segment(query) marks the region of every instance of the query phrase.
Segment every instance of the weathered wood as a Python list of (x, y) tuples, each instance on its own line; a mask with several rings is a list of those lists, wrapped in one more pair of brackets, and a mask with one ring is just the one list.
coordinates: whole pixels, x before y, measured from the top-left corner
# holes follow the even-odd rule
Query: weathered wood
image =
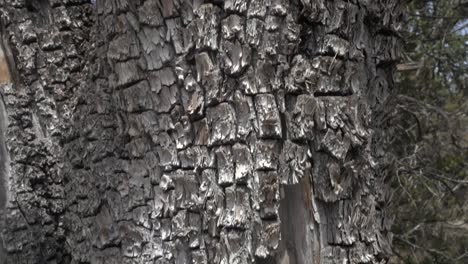
[(11, 171), (8, 181), (12, 199), (6, 211), (2, 236), (6, 252), (5, 263), (198, 263), (382, 263), (389, 255), (390, 230), (381, 224), (385, 216), (382, 147), (376, 133), (378, 126), (372, 118), (375, 108), (391, 93), (396, 60), (399, 53), (397, 31), (400, 25), (401, 9), (399, 1), (247, 0), (206, 1), (194, 0), (44, 0), (38, 1), (4, 0), (1, 7), (6, 44), (12, 50), (18, 81), (2, 90), (9, 122), (6, 135)]

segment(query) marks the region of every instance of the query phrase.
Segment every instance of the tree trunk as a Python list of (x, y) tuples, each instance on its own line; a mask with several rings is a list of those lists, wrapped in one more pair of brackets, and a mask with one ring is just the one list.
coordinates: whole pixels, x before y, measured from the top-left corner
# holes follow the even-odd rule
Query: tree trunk
[(3, 49), (11, 83), (2, 84), (0, 169), (4, 187), (0, 194), (6, 201), (3, 229), (3, 263), (251, 263), (305, 264), (314, 263), (383, 263), (390, 254), (390, 216), (385, 215), (386, 191), (385, 182), (386, 174), (380, 123), (374, 117), (377, 109), (392, 91), (394, 66), (399, 53), (397, 32), (401, 16), (400, 1), (334, 0), (212, 0), (4, 0), (1, 8)]

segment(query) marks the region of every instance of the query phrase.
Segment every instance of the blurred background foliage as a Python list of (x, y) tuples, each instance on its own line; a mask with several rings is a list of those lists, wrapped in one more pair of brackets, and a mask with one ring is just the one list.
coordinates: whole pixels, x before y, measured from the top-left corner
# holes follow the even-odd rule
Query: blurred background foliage
[(407, 3), (407, 22), (401, 36), (404, 42), (404, 52), (397, 71), (397, 95), (392, 108), (395, 127), (392, 135), (390, 152), (394, 154), (392, 162), (395, 169), (391, 181), (393, 192), (389, 197), (390, 214), (395, 216), (393, 228), (394, 235), (393, 250), (395, 254), (390, 263), (468, 263), (468, 99), (468, 70), (468, 58), (467, 54), (468, 38), (468, 0), (414, 0)]

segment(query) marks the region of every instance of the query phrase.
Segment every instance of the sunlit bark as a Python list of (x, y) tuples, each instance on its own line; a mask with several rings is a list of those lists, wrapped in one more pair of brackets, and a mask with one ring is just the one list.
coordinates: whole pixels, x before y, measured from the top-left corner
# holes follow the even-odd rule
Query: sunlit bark
[(390, 217), (385, 214), (385, 171), (381, 162), (380, 130), (373, 117), (374, 110), (391, 93), (396, 59), (398, 55), (396, 32), (401, 14), (398, 1), (251, 0), (204, 1), (194, 0), (97, 0), (95, 4), (78, 0), (10, 0), (2, 5), (4, 44), (11, 52), (13, 86), (2, 85), (9, 124), (5, 138), (10, 159), (7, 183), (11, 197), (7, 207), (3, 236), (7, 263), (381, 263), (389, 256)]

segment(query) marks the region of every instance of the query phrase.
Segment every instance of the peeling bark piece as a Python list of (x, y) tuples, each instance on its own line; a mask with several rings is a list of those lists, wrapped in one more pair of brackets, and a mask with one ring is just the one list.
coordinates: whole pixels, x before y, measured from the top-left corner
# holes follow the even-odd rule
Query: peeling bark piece
[(257, 142), (256, 147), (255, 155), (256, 161), (256, 170), (276, 170), (278, 163), (278, 150), (279, 146), (275, 140), (262, 140)]
[(161, 167), (165, 168), (167, 170), (173, 167), (173, 166), (177, 166), (179, 165), (179, 161), (177, 155), (177, 150), (175, 146), (172, 142), (171, 138), (167, 133), (163, 132), (154, 137), (153, 140), (154, 143), (158, 143), (161, 145), (156, 147), (156, 150), (158, 154), (158, 159), (159, 157)]
[(169, 190), (174, 189), (175, 203), (174, 205), (176, 209), (188, 209), (192, 211), (198, 210), (201, 205), (201, 200), (198, 195), (199, 184), (193, 171), (182, 170), (178, 170), (170, 173), (163, 174), (160, 185), (162, 189), (166, 191)]
[(223, 49), (226, 51), (223, 53), (224, 63), (224, 72), (229, 75), (236, 75), (242, 72), (249, 65), (250, 61), (250, 47), (241, 45), (237, 40), (233, 43), (228, 41), (223, 41)]
[(142, 51), (144, 51), (146, 55), (156, 50), (156, 46), (159, 46), (164, 45), (164, 41), (166, 34), (165, 28), (142, 27), (142, 29), (138, 34), (138, 38), (140, 42)]
[(148, 170), (144, 161), (145, 160), (141, 160), (137, 159), (139, 160), (133, 160), (126, 166), (125, 170), (130, 177), (130, 184), (140, 187), (143, 185), (143, 178), (147, 177), (148, 175)]
[(165, 27), (156, 29), (148, 27), (143, 27), (143, 30), (138, 33), (138, 37), (142, 46), (143, 52), (142, 53), (144, 58), (146, 62), (146, 65), (149, 70), (154, 70), (162, 68), (166, 64), (172, 60), (174, 56), (174, 50), (172, 46), (164, 42), (166, 35)]
[(142, 46), (143, 51), (143, 56), (145, 59), (147, 68), (150, 70), (154, 70), (162, 68), (166, 64), (171, 61), (174, 56), (174, 51), (172, 46), (164, 42), (164, 40), (166, 37), (166, 32), (164, 28), (160, 29), (151, 28), (147, 27), (143, 27), (143, 30), (138, 33), (138, 37)]
[(253, 127), (256, 127), (256, 118), (253, 101), (251, 97), (246, 96), (240, 91), (236, 91), (234, 96), (236, 113), (237, 119), (237, 139), (245, 140), (249, 134), (253, 131)]
[(150, 110), (154, 108), (152, 97), (149, 85), (147, 81), (142, 81), (126, 89), (121, 90), (117, 93), (116, 100), (116, 104), (118, 105), (118, 109), (123, 110), (130, 113), (133, 112), (140, 112)]
[(358, 242), (358, 238), (357, 231), (353, 227), (353, 218), (347, 217), (346, 216), (355, 214), (355, 208), (352, 203), (349, 199), (344, 199), (339, 201), (338, 211), (339, 213), (339, 217), (338, 228), (340, 228), (340, 232), (342, 244), (350, 246), (355, 244), (354, 243)]
[(346, 110), (346, 114), (349, 118), (348, 125), (344, 127), (345, 134), (350, 140), (353, 147), (361, 146), (367, 142), (370, 133), (363, 127), (367, 126), (369, 123), (369, 113), (370, 111), (369, 106), (364, 105), (357, 100), (350, 100), (348, 103), (348, 107)]
[(297, 184), (305, 176), (306, 170), (310, 169), (311, 165), (308, 161), (310, 155), (308, 148), (301, 145), (295, 144), (288, 140), (284, 143), (281, 154), (279, 159), (280, 165), (279, 172), (280, 170), (281, 182), (283, 184)]
[(160, 180), (162, 174), (161, 169), (159, 165), (159, 161), (156, 152), (150, 152), (145, 155), (144, 160), (148, 169), (149, 177), (151, 181), (152, 184), (158, 184)]
[(31, 20), (28, 20), (18, 25), (20, 26), (18, 26), (20, 32), (23, 44), (29, 44), (37, 41), (37, 34), (34, 29), (34, 27)]
[(271, 0), (271, 7), (270, 5), (271, 12), (273, 15), (282, 16), (286, 15), (287, 10), (288, 6), (287, 4), (287, 0)]
[(220, 71), (218, 67), (214, 65), (209, 56), (207, 52), (202, 52), (204, 53), (197, 54), (195, 58), (196, 64), (197, 76), (197, 80), (202, 86), (205, 90), (206, 102), (207, 105), (211, 105), (217, 102), (221, 101), (220, 95), (221, 95), (222, 80)]
[[(256, 18), (252, 18), (247, 20), (246, 31), (246, 39), (247, 43), (251, 45), (253, 47), (258, 48), (261, 43), (262, 38), (261, 37), (263, 33), (264, 27), (264, 23), (263, 21)], [(261, 2), (259, 1), (253, 1), (252, 3)]]
[(293, 65), (286, 80), (286, 88), (288, 92), (292, 93), (296, 93), (305, 91), (309, 87), (313, 87), (315, 84), (311, 78), (313, 74), (313, 70), (309, 61), (303, 55), (298, 55), (294, 57), (292, 64)]
[(247, 15), (249, 18), (252, 17), (264, 17), (266, 14), (267, 8), (268, 8), (270, 4), (270, 0), (258, 0), (254, 1), (250, 1), (250, 3), (249, 7), (247, 11)]
[(247, 182), (252, 176), (253, 169), (252, 162), (252, 155), (247, 145), (237, 143), (232, 147), (233, 152), (235, 167), (235, 180), (237, 184), (247, 184)]
[(223, 36), (223, 38), (227, 40), (231, 40), (235, 38), (242, 41), (243, 39), (243, 28), (244, 22), (242, 18), (237, 15), (230, 15), (222, 21), (222, 29), (221, 29)]
[(193, 143), (193, 132), (191, 123), (189, 121), (188, 117), (184, 115), (180, 119), (180, 121), (176, 123), (174, 127), (174, 131), (172, 135), (174, 141), (175, 141), (177, 150), (178, 149), (184, 149), (186, 148)]
[(204, 209), (203, 225), (204, 229), (210, 236), (214, 236), (218, 235), (217, 220), (224, 205), (224, 193), (221, 187), (217, 184), (216, 173), (215, 169), (206, 169), (202, 171), (201, 177), (200, 192), (200, 197), (203, 197), (204, 205), (205, 211)]
[[(345, 249), (338, 246), (326, 246), (322, 249), (322, 253), (320, 256), (320, 263), (327, 263), (325, 264), (332, 263), (343, 263), (347, 261), (348, 261), (348, 254), (346, 250)], [(372, 263), (373, 261), (369, 259), (364, 258), (362, 261), (360, 260), (355, 263), (364, 262)]]
[[(301, 25), (300, 25), (295, 21), (293, 16), (289, 13), (286, 17), (286, 27), (284, 27), (283, 32), (287, 41), (288, 41), (291, 47), (292, 48), (296, 48), (300, 41)], [(296, 49), (290, 49), (291, 53)]]
[(230, 104), (226, 103), (222, 103), (217, 106), (207, 108), (206, 114), (208, 123), (208, 127), (210, 128), (208, 142), (209, 146), (215, 145), (224, 144), (231, 142), (235, 139), (236, 129), (236, 120), (235, 113), (233, 108)]
[(256, 238), (253, 242), (255, 250), (254, 253), (257, 258), (262, 259), (266, 259), (274, 254), (272, 253), (278, 248), (280, 239), (280, 223), (276, 221), (267, 222), (266, 221), (261, 223), (263, 224), (256, 223), (256, 226), (254, 226), (254, 230), (260, 230), (255, 238)]
[(220, 11), (219, 7), (215, 6), (211, 4), (204, 4), (194, 12), (198, 16), (194, 21), (196, 32), (194, 41), (197, 49), (202, 49), (207, 48), (213, 50), (217, 50), (219, 46), (218, 39), (218, 29), (220, 22), (220, 17), (219, 15)]
[(161, 222), (161, 238), (163, 241), (167, 241), (172, 240), (172, 226), (171, 219), (162, 219)]
[(40, 41), (42, 50), (47, 51), (52, 51), (56, 50), (63, 49), (63, 42), (61, 41), (61, 37), (59, 32), (55, 31), (57, 30), (55, 28), (54, 30), (47, 39), (43, 39), (43, 40), (41, 43)]
[[(175, 204), (176, 202), (175, 191), (173, 190), (174, 189), (161, 193), (161, 199), (163, 202), (163, 211), (162, 217), (166, 218), (171, 217), (177, 212)], [(163, 235), (163, 231), (161, 228), (161, 238)]]
[(207, 255), (205, 252), (205, 250), (196, 250), (191, 252), (192, 263), (208, 264)]
[(145, 242), (144, 237), (145, 231), (140, 229), (129, 222), (123, 222), (119, 224), (119, 228), (122, 240), (122, 253), (125, 257), (134, 258), (140, 256), (142, 248), (142, 244)]
[(19, 62), (17, 66), (19, 70), (20, 69), (24, 69), (27, 73), (28, 74), (32, 74), (34, 70), (38, 67), (35, 59), (37, 52), (34, 50), (29, 46), (26, 46), (21, 48), (21, 53), (23, 54), (25, 62)]
[(246, 232), (238, 232), (234, 230), (230, 230), (222, 233), (220, 239), (226, 241), (226, 245), (228, 245), (228, 251), (225, 259), (232, 259), (234, 263), (248, 263), (252, 262), (250, 248), (250, 243), (246, 243), (249, 239), (249, 234)]
[(115, 72), (117, 76), (117, 79), (116, 88), (126, 86), (129, 84), (135, 83), (136, 81), (141, 80), (140, 70), (139, 70), (135, 61), (133, 60), (128, 60), (130, 61), (116, 63), (115, 66)]
[(150, 82), (151, 91), (157, 94), (159, 94), (160, 93), (163, 86), (167, 87), (171, 87), (175, 82), (176, 81), (175, 76), (173, 71), (171, 67), (167, 67), (160, 70), (156, 71), (150, 73), (148, 78), (149, 84)]
[(202, 222), (201, 215), (197, 213), (194, 213), (190, 212), (189, 215), (189, 229), (191, 230), (189, 234), (188, 235), (189, 243), (189, 248), (193, 250), (199, 248), (201, 244), (201, 226)]
[(144, 25), (157, 26), (161, 26), (163, 23), (163, 17), (157, 5), (157, 1), (144, 1), (143, 5), (141, 5), (138, 9), (138, 18), (140, 22)]
[(195, 58), (196, 64), (197, 77), (197, 81), (200, 82), (209, 77), (210, 74), (215, 68), (211, 59), (208, 53), (207, 52), (203, 52), (198, 54), (197, 54)]
[(167, 191), (171, 189), (174, 189), (174, 184), (173, 177), (169, 174), (163, 174), (161, 180), (160, 184), (161, 188), (165, 191)]
[(203, 119), (199, 121), (195, 122), (194, 123), (195, 140), (194, 143), (196, 145), (206, 145), (208, 144), (209, 136), (210, 135), (209, 132), (208, 123), (206, 119), (206, 118)]
[(319, 52), (322, 54), (329, 54), (333, 56), (338, 56), (343, 57), (348, 53), (349, 47), (349, 42), (341, 38), (336, 35), (329, 34), (324, 37), (322, 46)]
[(142, 206), (134, 209), (133, 209), (132, 213), (133, 217), (133, 221), (137, 226), (142, 227), (149, 230), (150, 229), (153, 227), (149, 221), (149, 208), (146, 206)]
[(218, 170), (218, 183), (219, 185), (224, 187), (232, 185), (234, 182), (234, 163), (232, 154), (231, 147), (227, 146), (222, 146), (215, 151), (216, 157), (216, 163)]
[[(141, 122), (141, 126), (144, 128), (144, 132), (150, 135), (155, 135), (160, 132), (166, 132), (174, 129), (174, 125), (168, 114), (158, 114), (153, 111), (146, 111), (137, 116), (139, 122)], [(137, 125), (135, 129), (136, 129), (140, 126)], [(133, 129), (131, 126), (129, 130)]]
[(250, 207), (250, 198), (247, 189), (241, 187), (231, 186), (225, 189), (226, 194), (225, 199), (226, 206), (219, 220), (218, 225), (223, 227), (239, 229), (245, 229), (249, 227), (250, 221), (250, 217), (251, 213), (249, 209)]
[[(342, 186), (340, 185), (343, 177), (347, 177), (346, 176), (343, 172), (341, 167), (339, 166), (341, 165), (336, 162), (330, 161), (327, 165), (328, 171), (328, 175), (330, 179), (330, 183), (332, 188), (335, 195), (339, 197), (343, 195), (347, 195), (343, 192), (349, 190), (344, 190)], [(338, 243), (342, 243), (341, 241)], [(333, 233), (336, 234), (336, 232)]]
[(298, 95), (296, 103), (294, 109), (292, 112), (290, 124), (289, 129), (289, 134), (292, 139), (299, 140), (313, 140), (315, 136), (314, 127), (315, 126), (314, 115), (316, 111), (316, 100), (312, 96), (306, 95)]
[(330, 95), (331, 96), (347, 96), (360, 91), (360, 83), (365, 81), (366, 77), (357, 74), (356, 64), (348, 61), (343, 62), (341, 59), (337, 59), (334, 57), (320, 57), (315, 58), (312, 63), (314, 68), (322, 74), (316, 75), (316, 84), (313, 88), (315, 95), (322, 96)]
[(281, 46), (285, 44), (281, 42), (281, 36), (279, 32), (270, 32), (266, 31), (263, 33), (262, 44), (263, 44), (259, 50), (259, 55), (263, 58), (272, 57), (276, 57), (280, 51), (281, 50)]
[(179, 158), (181, 163), (181, 167), (186, 169), (197, 168), (210, 168), (214, 167), (214, 155), (209, 151), (207, 147), (201, 146), (195, 146), (193, 147), (189, 147), (183, 151), (179, 152)]
[(333, 77), (325, 76), (321, 75), (319, 79), (316, 88), (316, 94), (325, 95), (334, 95), (338, 94), (343, 96), (348, 95), (352, 92), (348, 88), (347, 85), (341, 84), (341, 77)]
[(175, 16), (178, 14), (178, 11), (173, 0), (160, 0), (161, 4), (161, 10), (164, 18)]
[(257, 62), (254, 80), (255, 80), (255, 84), (258, 91), (258, 92), (263, 93), (271, 92), (274, 80), (274, 78), (273, 77), (276, 71), (272, 61), (260, 60), (257, 61)]
[(69, 13), (66, 9), (65, 7), (59, 7), (52, 11), (52, 15), (58, 24), (58, 28), (61, 30), (70, 30), (72, 26), (79, 26), (79, 23), (76, 23), (73, 18), (71, 18)]
[(388, 36), (381, 34), (377, 34), (375, 42), (376, 44), (375, 51), (377, 59), (376, 63), (378, 64), (393, 63), (400, 60), (400, 56), (402, 47), (398, 37), (394, 36)]
[(261, 219), (277, 219), (278, 215), (279, 203), (279, 181), (277, 173), (272, 171), (256, 171), (256, 177), (258, 177), (259, 183), (259, 195), (260, 215)]
[(350, 194), (343, 191), (349, 191), (344, 189), (344, 185), (341, 186), (342, 179), (345, 175), (342, 172), (341, 165), (327, 153), (319, 152), (315, 152), (313, 155), (313, 178), (315, 183), (314, 186), (314, 193), (317, 194), (317, 198), (325, 202), (334, 202), (341, 198), (347, 197)]
[(182, 34), (183, 48), (184, 52), (186, 53), (195, 48), (195, 40), (194, 42), (196, 32), (196, 28), (194, 24), (192, 23), (191, 23), (187, 26), (182, 28), (181, 30)]
[(182, 102), (185, 110), (190, 116), (197, 117), (202, 116), (204, 108), (204, 98), (203, 91), (193, 77), (190, 74), (184, 81), (184, 85), (185, 89), (182, 92)]
[(152, 50), (148, 53), (143, 54), (146, 61), (146, 65), (149, 71), (150, 70), (155, 70), (160, 69), (165, 65), (166, 65), (171, 61), (174, 56), (174, 52), (172, 47), (170, 45), (164, 44), (166, 45), (159, 45), (155, 46), (153, 50)]
[(128, 33), (117, 37), (110, 42), (107, 54), (108, 58), (113, 59), (117, 61), (125, 61), (131, 58), (134, 59), (138, 58), (139, 54), (137, 43), (137, 39), (135, 35), (131, 33)]
[(268, 94), (262, 94), (255, 97), (255, 105), (257, 112), (257, 117), (259, 129), (259, 133), (258, 134), (259, 138), (281, 138), (282, 134), (282, 130), (280, 117), (278, 109), (274, 95)]
[(323, 101), (325, 102), (326, 110), (326, 121), (327, 125), (333, 129), (338, 130), (336, 129), (345, 127), (345, 122), (347, 121), (348, 117), (344, 114), (346, 111), (347, 106), (349, 101), (349, 98), (341, 98), (333, 97)]
[(256, 81), (256, 76), (253, 68), (249, 67), (246, 72), (240, 79), (240, 85), (243, 91), (246, 95), (254, 95), (258, 93)]
[(272, 31), (272, 32), (277, 30), (282, 26), (283, 22), (283, 18), (278, 16), (268, 15), (265, 20), (265, 29), (268, 31)]
[(277, 94), (280, 93), (284, 93), (285, 89), (285, 82), (286, 74), (290, 67), (288, 62), (289, 58), (284, 55), (280, 54), (278, 57), (278, 63), (275, 68), (275, 75), (271, 83), (272, 87), (272, 90), (276, 92)]
[(347, 18), (352, 14), (356, 14), (355, 8), (356, 9), (355, 5), (346, 5), (344, 1), (340, 1), (340, 2), (333, 6), (333, 8), (330, 13), (331, 16), (329, 25), (327, 25), (326, 30), (327, 33), (334, 32), (342, 32), (346, 34), (347, 33), (349, 34), (346, 29), (349, 25), (349, 24), (354, 22)]
[(172, 42), (174, 49), (176, 54), (181, 54), (187, 51), (186, 49), (187, 43), (186, 44), (183, 37), (182, 28), (182, 23), (180, 18), (176, 18), (172, 19), (167, 19), (166, 21), (167, 29), (167, 33), (166, 40)]
[(243, 0), (225, 0), (224, 3), (224, 8), (225, 10), (234, 12), (239, 13), (243, 13), (247, 10), (248, 4), (249, 1)]
[(163, 256), (163, 251), (162, 247), (163, 241), (159, 238), (154, 238), (142, 247), (142, 257), (143, 257), (145, 261), (151, 261), (162, 258)]
[(326, 116), (326, 105), (324, 101), (322, 100), (317, 100), (316, 98), (316, 108), (314, 116), (314, 123), (318, 131), (326, 131), (327, 127)]
[(152, 206), (151, 211), (151, 218), (161, 218), (164, 214), (164, 203), (163, 196), (164, 190), (161, 186), (157, 185), (159, 186), (153, 186), (153, 193), (154, 197), (152, 202), (151, 205)]
[(345, 136), (343, 137), (342, 133), (340, 131), (336, 132), (330, 129), (328, 129), (328, 130), (321, 142), (321, 144), (322, 148), (326, 150), (336, 158), (339, 160), (345, 161), (344, 160), (348, 151), (350, 147), (350, 142), (349, 138)]
[(169, 87), (163, 86), (160, 91), (157, 95), (153, 96), (154, 100), (154, 110), (160, 113), (168, 113), (173, 107), (177, 101), (179, 97), (179, 90), (177, 86), (173, 85)]
[[(135, 14), (133, 13), (127, 12), (125, 15), (127, 25), (128, 23), (128, 28), (138, 32), (139, 30), (140, 32), (140, 26), (137, 18)], [(126, 30), (129, 31), (131, 30)]]
[(99, 248), (104, 248), (104, 247), (113, 245), (117, 242), (120, 235), (117, 227), (115, 224), (109, 209), (107, 205), (105, 205), (100, 208), (100, 210), (96, 218), (97, 225), (96, 228), (96, 236), (95, 241), (92, 243)]
[(186, 210), (180, 210), (172, 219), (172, 228), (173, 235), (177, 238), (191, 238), (193, 243), (198, 243), (198, 237), (197, 237), (200, 233), (200, 228), (201, 220), (199, 214), (191, 213)]

